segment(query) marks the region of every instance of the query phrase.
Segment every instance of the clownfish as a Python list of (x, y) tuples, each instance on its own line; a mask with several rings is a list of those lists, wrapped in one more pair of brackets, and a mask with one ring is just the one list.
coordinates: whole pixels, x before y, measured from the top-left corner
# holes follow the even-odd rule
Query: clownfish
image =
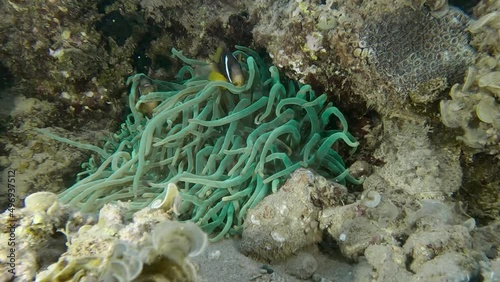
[[(138, 91), (140, 96), (146, 95), (150, 93), (150, 92), (154, 92), (156, 91), (156, 87), (155, 86), (150, 79), (144, 76), (140, 78), (139, 83)], [(160, 101), (152, 101), (154, 102), (150, 102), (140, 103), (137, 110), (146, 116), (150, 118), (151, 118), (154, 110), (158, 105)]]
[(216, 52), (212, 58), (214, 62), (210, 73), (207, 80), (214, 81), (224, 81), (229, 82), (237, 86), (241, 86), (244, 84), (245, 80), (241, 66), (235, 56), (230, 52), (222, 47), (218, 47)]

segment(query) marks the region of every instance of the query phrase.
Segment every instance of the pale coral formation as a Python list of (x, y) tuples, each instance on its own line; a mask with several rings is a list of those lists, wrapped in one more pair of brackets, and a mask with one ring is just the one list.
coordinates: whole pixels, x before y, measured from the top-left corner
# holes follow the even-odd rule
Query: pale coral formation
[(69, 239), (67, 252), (60, 257), (59, 261), (37, 275), (37, 281), (55, 281), (69, 277), (77, 281), (82, 278), (103, 281), (130, 281), (136, 279), (149, 279), (167, 281), (195, 281), (196, 272), (188, 257), (199, 255), (207, 245), (207, 235), (197, 226), (193, 223), (182, 223), (171, 220), (168, 213), (160, 209), (154, 211), (149, 208), (143, 209), (135, 214), (133, 222), (128, 223), (124, 218), (127, 209), (125, 204), (119, 203), (106, 205), (101, 209), (98, 223), (92, 226), (86, 225), (82, 227), (74, 234), (68, 232)]
[[(128, 203), (118, 203), (105, 205), (100, 211), (98, 221), (93, 215), (84, 215), (69, 207), (60, 204), (55, 194), (47, 192), (41, 192), (30, 195), (25, 201), (26, 207), (17, 211), (19, 225), (14, 228), (16, 247), (16, 281), (33, 281), (36, 274), (36, 281), (96, 281), (130, 281), (134, 279), (153, 279), (157, 281), (195, 281), (196, 271), (189, 258), (200, 254), (207, 245), (208, 237), (194, 222), (182, 223), (171, 220), (171, 210), (146, 208), (136, 213), (132, 221), (125, 219)], [(9, 218), (9, 210), (1, 216), (2, 231), (1, 235), (2, 241), (10, 236), (9, 229), (5, 230), (13, 220)], [(7, 244), (1, 244), (0, 249), (2, 254), (2, 272), (7, 273), (8, 262), (3, 259), (8, 257), (9, 249)]]
[[(63, 234), (56, 231), (65, 228), (72, 230), (77, 227), (94, 222), (92, 217), (76, 212), (76, 210), (68, 206), (63, 206), (58, 203), (56, 194), (47, 192), (39, 192), (29, 196), (26, 202), (26, 207), (22, 209), (8, 210), (0, 215), (0, 224), (1, 228), (0, 239), (1, 242), (12, 242), (12, 244), (1, 244), (0, 247), (0, 269), (4, 275), (11, 277), (14, 273), (7, 271), (14, 268), (17, 281), (32, 281), (36, 273), (37, 269), (46, 267), (51, 263), (57, 260), (60, 255), (65, 252), (65, 240)], [(15, 265), (9, 265), (9, 254), (15, 258), (10, 262)]]
[[(242, 253), (267, 261), (277, 261), (282, 260), (304, 247), (320, 241), (321, 233), (317, 220), (319, 209), (311, 200), (311, 195), (325, 189), (328, 184), (323, 178), (306, 169), (298, 169), (279, 191), (266, 197), (254, 208), (249, 210), (243, 226), (241, 249)], [(342, 194), (338, 195), (332, 194), (331, 197), (342, 198)]]
[(500, 63), (499, 59), (489, 55), (483, 54), (478, 60), (475, 66), (470, 66), (463, 85), (457, 84), (453, 86), (450, 92), (451, 100), (443, 100), (440, 104), (442, 122), (448, 127), (455, 128), (461, 128), (464, 132), (463, 136), (456, 137), (476, 152), (485, 152), (489, 154), (498, 154), (500, 149), (500, 105), (498, 101), (500, 94)]
[(460, 165), (458, 149), (446, 149), (433, 145), (429, 138), (432, 133), (426, 123), (411, 121), (399, 122), (395, 120), (388, 120), (384, 123), (387, 134), (386, 139), (373, 154), (384, 161), (385, 165), (375, 170), (374, 174), (367, 178), (364, 184), (365, 189), (374, 189), (380, 192), (392, 193), (393, 191), (402, 190), (416, 199), (425, 198), (438, 199), (458, 191), (462, 182), (462, 170)]
[(495, 155), (500, 152), (500, 78), (500, 39), (499, 35), (500, 29), (500, 6), (490, 1), (483, 1), (475, 8), (477, 20), (473, 21), (468, 28), (473, 37), (471, 43), (479, 52), (474, 64), (470, 66), (462, 84), (457, 84), (452, 87), (450, 94), (451, 100), (443, 100), (440, 105), (442, 122), (447, 126), (453, 128), (462, 128), (463, 136), (456, 137), (475, 152), (484, 152)]

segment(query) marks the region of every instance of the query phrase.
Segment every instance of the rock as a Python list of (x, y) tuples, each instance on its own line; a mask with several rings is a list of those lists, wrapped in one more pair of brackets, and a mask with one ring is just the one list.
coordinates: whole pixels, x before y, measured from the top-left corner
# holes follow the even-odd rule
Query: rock
[(311, 192), (315, 190), (315, 180), (316, 176), (310, 171), (305, 169), (300, 169), (293, 173), (291, 177), (277, 193), (268, 196), (254, 208), (249, 211), (243, 227), (241, 246), (241, 250), (244, 254), (264, 260), (269, 262), (282, 260), (303, 247), (313, 244), (320, 241), (322, 233), (317, 220), (318, 216), (319, 208), (314, 205), (311, 200)]
[(287, 261), (286, 271), (288, 274), (300, 279), (308, 279), (312, 277), (318, 267), (318, 263), (316, 259), (311, 254), (302, 252), (293, 257)]

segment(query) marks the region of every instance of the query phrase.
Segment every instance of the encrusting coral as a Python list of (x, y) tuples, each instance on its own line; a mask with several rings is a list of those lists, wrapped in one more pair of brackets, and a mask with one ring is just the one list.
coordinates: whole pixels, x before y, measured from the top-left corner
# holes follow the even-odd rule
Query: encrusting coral
[[(276, 67), (267, 65), (256, 52), (244, 47), (238, 47), (233, 56), (241, 59), (240, 65), (246, 74), (246, 83), (240, 87), (227, 82), (208, 80), (209, 63), (186, 58), (181, 52), (173, 49), (173, 54), (187, 64), (180, 69), (174, 82), (153, 80), (142, 74), (131, 76), (128, 82), (131, 86), (129, 101), (131, 113), (122, 127), (102, 148), (78, 144), (51, 134), (46, 130), (40, 130), (53, 138), (92, 150), (98, 154), (98, 159), (92, 158), (86, 163), (77, 183), (60, 194), (60, 201), (89, 213), (98, 210), (105, 204), (114, 201), (131, 201), (129, 214), (165, 199), (172, 183), (178, 187), (182, 199), (176, 208), (180, 219), (193, 221), (208, 233), (218, 233), (212, 240), (217, 240), (228, 234), (240, 233), (247, 210), (255, 205), (272, 191), (276, 191), (285, 178), (292, 172), (301, 167), (312, 167), (319, 172), (326, 173), (340, 183), (350, 182), (359, 183), (349, 172), (339, 154), (333, 149), (341, 139), (354, 150), (358, 144), (348, 131), (346, 119), (338, 109), (327, 102), (326, 94), (316, 96), (310, 85), (302, 85), (290, 80), (281, 78)], [(138, 110), (144, 109), (143, 104), (158, 104), (154, 109), (147, 107), (149, 118)]]
[[(182, 223), (170, 220), (170, 212), (163, 210), (152, 211), (149, 207), (136, 213), (133, 222), (127, 223), (124, 219), (128, 204), (107, 204), (101, 210), (98, 223), (93, 225), (84, 225), (76, 232), (67, 232), (68, 242), (68, 250), (60, 259), (45, 270), (37, 274), (37, 281), (78, 281), (83, 278), (95, 281), (131, 281), (135, 279), (142, 281), (149, 280), (153, 276), (164, 281), (195, 281), (196, 272), (187, 257), (199, 255), (207, 245), (207, 235), (197, 226), (190, 222)], [(155, 265), (162, 264), (160, 268)]]
[[(172, 220), (172, 202), (161, 209), (154, 209), (147, 207), (135, 213), (132, 220), (125, 219), (131, 203), (107, 203), (100, 211), (98, 219), (92, 214), (82, 214), (73, 207), (61, 204), (56, 195), (49, 192), (37, 192), (25, 199), (25, 208), (17, 210), (18, 225), (9, 232), (14, 232), (17, 241), (15, 254), (17, 261), (14, 276), (15, 281), (133, 281), (196, 281), (196, 272), (189, 258), (199, 255), (207, 247), (208, 236), (193, 222), (179, 222)], [(9, 235), (3, 227), (10, 225), (9, 210), (0, 215), (1, 238), (6, 239)], [(6, 272), (9, 248), (6, 243), (0, 247), (2, 255), (1, 268), (7, 275), (12, 272)]]
[[(456, 8), (445, 9), (443, 16), (437, 17), (422, 9), (401, 8), (395, 11), (387, 13), (384, 17), (377, 15), (367, 19), (366, 23), (361, 32), (358, 50), (360, 54), (367, 53), (366, 57), (369, 63), (374, 64), (378, 72), (384, 74), (388, 80), (393, 82), (396, 87), (404, 91), (412, 92), (438, 78), (454, 81), (462, 75), (464, 67), (468, 64), (474, 51), (468, 44), (468, 37), (464, 30), (469, 19), (463, 12)], [(446, 80), (443, 84), (447, 84)]]
[(450, 92), (451, 100), (443, 100), (440, 104), (442, 122), (448, 127), (455, 128), (460, 128), (464, 130), (464, 135), (456, 138), (464, 142), (464, 144), (478, 152), (485, 152), (491, 154), (498, 154), (500, 149), (500, 105), (497, 100), (500, 95), (498, 82), (500, 71), (498, 59), (484, 54), (478, 61), (476, 65), (469, 67), (468, 73), (462, 85), (457, 84), (453, 86)]
[(322, 233), (317, 220), (320, 207), (334, 206), (340, 204), (347, 194), (347, 188), (339, 184), (333, 183), (307, 169), (297, 169), (278, 192), (267, 197), (248, 213), (244, 226), (240, 247), (241, 253), (269, 262), (274, 262), (282, 260), (306, 246), (311, 245), (320, 241)]
[(469, 35), (466, 29), (470, 16), (442, 0), (423, 0), (401, 1), (388, 0), (370, 1), (327, 0), (320, 3), (314, 1), (262, 2), (259, 6), (250, 7), (252, 13), (260, 15), (271, 9), (274, 16), (264, 17), (260, 16), (253, 32), (255, 42), (265, 47), (272, 57), (275, 64), (285, 69), (290, 77), (315, 85), (320, 85), (334, 97), (342, 97), (342, 105), (354, 105), (353, 110), (360, 110), (358, 103), (366, 103), (369, 109), (375, 109), (381, 116), (400, 114), (417, 113), (416, 109), (408, 107), (408, 100), (420, 106), (428, 105), (440, 99), (443, 91), (460, 80), (468, 66), (473, 60), (475, 50), (469, 45)]
[[(68, 221), (73, 223), (67, 227), (72, 227), (76, 225), (87, 224), (92, 223), (92, 218), (77, 212), (75, 208), (61, 205), (57, 200), (57, 195), (49, 192), (39, 192), (30, 195), (25, 200), (25, 207), (17, 210), (14, 218), (8, 209), (0, 215), (0, 240), (6, 243), (0, 245), (0, 270), (3, 274), (4, 281), (9, 281), (14, 278), (18, 281), (32, 281), (38, 269), (46, 267), (57, 259), (64, 251), (64, 236), (56, 230), (64, 228)], [(15, 240), (8, 240), (13, 237)]]
[(499, 50), (500, 39), (498, 35), (500, 28), (500, 7), (493, 4), (489, 5), (483, 4), (478, 6), (479, 18), (471, 23), (468, 29), (473, 37), (471, 43), (479, 52), (474, 64), (470, 66), (462, 84), (455, 84), (450, 91), (451, 100), (443, 100), (440, 105), (442, 122), (448, 127), (463, 129), (464, 135), (457, 138), (476, 152), (484, 152), (495, 155), (500, 152), (500, 69)]

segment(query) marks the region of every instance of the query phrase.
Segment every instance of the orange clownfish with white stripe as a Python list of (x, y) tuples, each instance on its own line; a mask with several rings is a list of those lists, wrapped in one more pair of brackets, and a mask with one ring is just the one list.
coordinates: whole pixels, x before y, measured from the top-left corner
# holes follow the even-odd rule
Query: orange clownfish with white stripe
[(212, 58), (214, 62), (210, 73), (207, 80), (214, 81), (224, 81), (229, 82), (237, 86), (241, 86), (244, 84), (245, 80), (241, 66), (238, 60), (232, 53), (225, 49), (219, 47), (216, 52)]

